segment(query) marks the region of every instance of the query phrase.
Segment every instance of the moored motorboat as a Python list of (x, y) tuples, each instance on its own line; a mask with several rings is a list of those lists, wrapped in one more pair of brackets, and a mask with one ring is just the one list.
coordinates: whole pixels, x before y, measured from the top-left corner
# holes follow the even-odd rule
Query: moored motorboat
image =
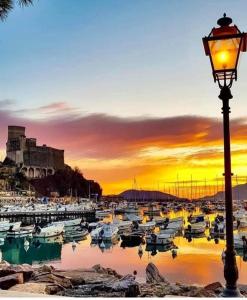
[(33, 237), (38, 238), (49, 237), (53, 237), (61, 235), (64, 231), (64, 225), (62, 224), (49, 224), (43, 227), (39, 226), (36, 226), (34, 230)]
[(160, 232), (159, 233), (165, 234), (169, 234), (174, 236), (179, 233), (179, 230), (175, 228), (166, 228), (164, 229), (160, 229)]
[(144, 215), (153, 216), (160, 216), (160, 209), (152, 205), (149, 205), (148, 210), (146, 210), (144, 211)]
[(211, 237), (224, 237), (226, 233), (225, 223), (224, 222), (216, 223), (216, 222), (213, 224), (215, 225), (210, 228), (210, 233)]
[(21, 225), (22, 222), (13, 222), (8, 224), (10, 225), (9, 230), (10, 231), (16, 231), (20, 229)]
[(145, 235), (145, 233), (143, 231), (139, 230), (135, 230), (135, 231), (128, 233), (124, 233), (120, 235), (122, 240), (124, 243), (125, 244), (133, 244), (138, 245), (142, 242)]
[(87, 227), (88, 227), (88, 231), (90, 232), (95, 229), (103, 226), (104, 223), (101, 221), (99, 222), (93, 222), (89, 223)]
[(117, 226), (120, 232), (127, 231), (127, 230), (131, 230), (131, 229), (133, 225), (132, 221), (123, 221), (116, 219), (114, 219), (113, 222), (113, 224)]
[(155, 216), (154, 216), (152, 220), (157, 224), (155, 225), (162, 225), (169, 222), (169, 219), (167, 217)]
[(237, 249), (242, 249), (246, 251), (247, 251), (247, 232), (238, 232), (238, 234), (234, 234), (234, 247)]
[(129, 214), (137, 214), (139, 213), (139, 209), (136, 203), (129, 203), (124, 209), (124, 213)]
[(103, 226), (101, 227), (99, 227), (91, 231), (90, 235), (91, 235), (92, 240), (112, 240), (117, 237), (118, 231), (118, 227), (110, 223), (106, 223), (108, 224), (103, 224)]
[(111, 210), (100, 210), (96, 211), (96, 215), (95, 213), (96, 218), (100, 218), (98, 219), (102, 218), (109, 217), (111, 213)]
[(158, 234), (153, 233), (146, 236), (146, 242), (147, 244), (156, 245), (168, 245), (172, 243), (173, 241), (173, 235), (169, 234), (162, 233), (158, 233)]
[(189, 224), (185, 230), (185, 234), (201, 234), (205, 232), (206, 227), (206, 223), (204, 222), (199, 222), (197, 223)]
[(175, 247), (173, 243), (169, 243), (171, 244), (161, 245), (156, 245), (150, 244), (146, 244), (146, 248), (145, 251), (150, 252), (151, 252), (152, 257), (153, 256), (155, 255), (159, 252), (166, 252), (170, 250), (174, 249), (174, 247)]
[(9, 230), (10, 226), (10, 224), (8, 220), (6, 221), (1, 221), (0, 224), (0, 232), (5, 232)]
[(64, 237), (65, 241), (73, 241), (73, 240), (77, 241), (85, 239), (86, 237), (89, 233), (87, 229), (82, 229), (78, 228), (78, 229), (67, 231), (65, 231)]
[(147, 231), (154, 230), (155, 228), (155, 222), (153, 221), (149, 221), (151, 222), (147, 222), (143, 224), (139, 224), (138, 226), (138, 230), (139, 229), (143, 231)]
[(34, 226), (27, 226), (25, 227), (21, 227), (18, 229), (10, 229), (7, 233), (7, 237), (21, 237), (32, 236), (32, 234), (34, 230)]
[(190, 215), (188, 218), (188, 222), (192, 223), (191, 224), (204, 222), (205, 220), (204, 215), (202, 214), (198, 215)]
[(179, 217), (177, 218), (169, 219), (169, 222), (167, 226), (166, 225), (166, 229), (174, 229), (178, 231), (181, 231), (183, 228), (184, 223), (183, 218), (184, 217)]
[(134, 214), (130, 214), (126, 213), (123, 217), (124, 220), (128, 220), (134, 222), (141, 223), (142, 221), (142, 217), (139, 215)]
[(52, 222), (52, 224), (63, 224), (66, 230), (66, 226), (67, 227), (79, 226), (81, 223), (82, 219), (80, 218), (75, 218), (77, 219), (64, 220)]

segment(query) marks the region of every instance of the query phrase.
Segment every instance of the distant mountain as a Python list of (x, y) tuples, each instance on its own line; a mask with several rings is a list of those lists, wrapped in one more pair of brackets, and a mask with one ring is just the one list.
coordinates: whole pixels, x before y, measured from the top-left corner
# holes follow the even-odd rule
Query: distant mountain
[(119, 197), (123, 197), (126, 200), (135, 200), (139, 201), (156, 200), (184, 200), (184, 199), (176, 197), (176, 196), (158, 191), (140, 190), (131, 189), (123, 192), (118, 195)]
[[(241, 184), (237, 185), (232, 188), (232, 195), (234, 200), (247, 200), (247, 183), (243, 184)], [(215, 194), (216, 195), (208, 196), (204, 197), (197, 200), (207, 200), (216, 199), (223, 200), (225, 196), (224, 197), (225, 193), (221, 191)]]

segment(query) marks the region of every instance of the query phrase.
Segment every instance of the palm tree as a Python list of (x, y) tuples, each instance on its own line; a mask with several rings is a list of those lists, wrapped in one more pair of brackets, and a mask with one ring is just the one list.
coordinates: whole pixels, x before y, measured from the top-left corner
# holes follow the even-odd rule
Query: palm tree
[(0, 20), (4, 21), (3, 20), (7, 17), (9, 12), (13, 9), (16, 3), (20, 6), (27, 6), (32, 4), (33, 2), (33, 0), (0, 0)]

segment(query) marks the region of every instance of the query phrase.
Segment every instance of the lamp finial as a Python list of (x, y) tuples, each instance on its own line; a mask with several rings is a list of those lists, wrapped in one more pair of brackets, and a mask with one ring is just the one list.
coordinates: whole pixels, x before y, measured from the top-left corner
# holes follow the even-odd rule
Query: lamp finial
[(220, 18), (217, 22), (218, 25), (222, 27), (224, 26), (228, 26), (232, 23), (232, 19), (230, 17), (226, 17), (226, 13), (224, 13), (222, 18)]

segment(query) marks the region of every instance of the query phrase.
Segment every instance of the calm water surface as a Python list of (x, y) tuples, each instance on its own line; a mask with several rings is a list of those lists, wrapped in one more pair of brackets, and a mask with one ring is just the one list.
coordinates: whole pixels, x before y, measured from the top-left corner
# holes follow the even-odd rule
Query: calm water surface
[[(137, 272), (137, 280), (142, 282), (145, 281), (145, 269), (148, 263), (152, 262), (158, 267), (160, 271), (169, 281), (174, 282), (205, 284), (217, 281), (224, 282), (223, 273), (223, 265), (221, 257), (222, 252), (225, 246), (225, 241), (221, 240), (216, 244), (214, 240), (207, 241), (208, 232), (206, 232), (206, 236), (192, 239), (189, 243), (184, 237), (176, 237), (173, 242), (178, 248), (177, 253), (177, 257), (173, 258), (171, 251), (162, 252), (158, 249), (156, 254), (152, 252), (143, 245), (143, 255), (139, 258), (138, 251), (138, 247), (122, 248), (120, 240), (116, 245), (107, 245), (103, 252), (97, 245), (91, 245), (90, 235), (84, 240), (79, 242), (74, 250), (71, 243), (63, 243), (62, 238), (51, 238), (46, 240), (46, 242), (33, 244), (31, 239), (29, 249), (24, 247), (24, 239), (19, 239), (5, 240), (4, 244), (0, 246), (2, 254), (2, 259), (6, 260), (11, 263), (27, 263), (31, 264), (48, 263), (60, 268), (68, 269), (82, 267), (90, 267), (96, 264), (100, 264), (105, 267), (109, 267), (114, 269), (121, 274), (133, 273), (135, 269)], [(239, 253), (237, 257), (237, 262), (239, 270), (239, 283), (247, 284), (247, 257), (243, 258), (243, 254)], [(183, 216), (187, 219), (188, 213), (184, 211), (177, 213), (171, 213), (170, 217)], [(214, 214), (208, 217), (213, 220)]]

